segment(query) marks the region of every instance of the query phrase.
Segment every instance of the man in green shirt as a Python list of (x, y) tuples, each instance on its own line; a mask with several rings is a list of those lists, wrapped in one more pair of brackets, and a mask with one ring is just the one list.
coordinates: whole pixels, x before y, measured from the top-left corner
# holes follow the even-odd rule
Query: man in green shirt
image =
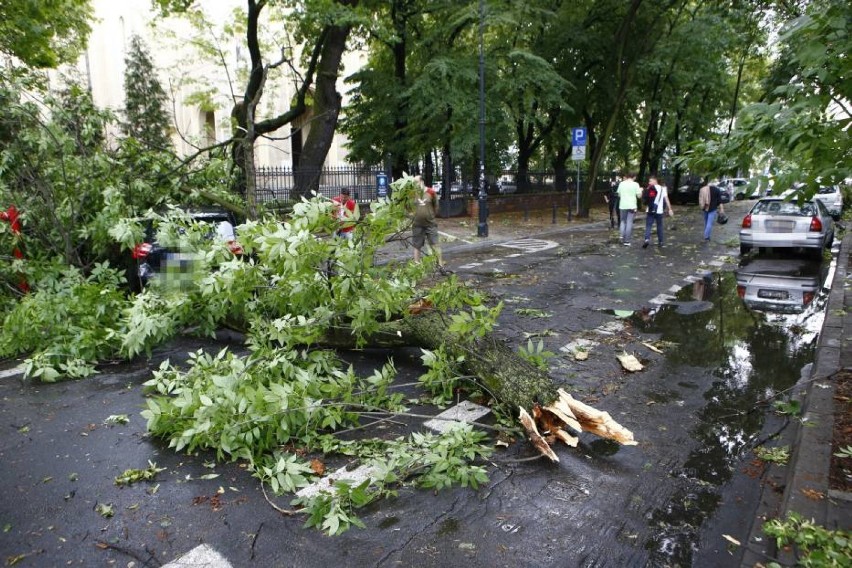
[(641, 198), (642, 192), (641, 188), (635, 180), (635, 174), (627, 173), (623, 181), (621, 181), (616, 192), (619, 198), (620, 222), (619, 228), (621, 241), (626, 246), (631, 246), (630, 240), (632, 232), (634, 219), (638, 205), (638, 200)]
[(438, 262), (438, 268), (442, 273), (446, 272), (442, 258), (436, 219), (438, 207), (437, 193), (430, 187), (425, 186), (419, 176), (415, 176), (418, 186), (414, 199), (414, 212), (412, 224), (412, 238), (414, 249), (414, 261), (419, 264), (421, 257), (421, 250), (427, 240)]

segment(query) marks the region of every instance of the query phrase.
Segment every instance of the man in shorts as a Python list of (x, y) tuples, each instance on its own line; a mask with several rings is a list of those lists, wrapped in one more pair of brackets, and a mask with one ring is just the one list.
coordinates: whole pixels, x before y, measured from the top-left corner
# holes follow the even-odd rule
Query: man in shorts
[(414, 198), (414, 211), (412, 227), (412, 238), (414, 249), (414, 262), (419, 264), (421, 257), (421, 250), (427, 240), (437, 259), (439, 271), (446, 272), (442, 258), (436, 220), (438, 205), (437, 193), (430, 187), (425, 186), (418, 175), (415, 179), (418, 185)]

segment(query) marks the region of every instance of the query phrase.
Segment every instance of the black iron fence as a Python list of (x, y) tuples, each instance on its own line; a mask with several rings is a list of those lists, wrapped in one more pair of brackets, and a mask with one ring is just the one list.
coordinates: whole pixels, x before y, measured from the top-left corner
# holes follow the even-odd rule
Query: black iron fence
[[(323, 169), (312, 172), (301, 170), (298, 175), (318, 180), (315, 191), (328, 198), (338, 195), (343, 187), (349, 187), (352, 197), (363, 204), (377, 199), (377, 176), (381, 173), (388, 173), (379, 165), (351, 165)], [(576, 170), (559, 175), (551, 171), (529, 171), (523, 176), (514, 170), (504, 170), (499, 176), (487, 175), (487, 191), (489, 195), (527, 194), (557, 192), (575, 192), (577, 185), (577, 174)], [(257, 167), (256, 172), (257, 196), (260, 203), (285, 202), (290, 200), (296, 183), (296, 173), (292, 167)], [(479, 195), (479, 181), (466, 176), (458, 169), (446, 185), (439, 177), (433, 177), (433, 185), (443, 199), (462, 199)], [(598, 175), (594, 191), (607, 191), (617, 178), (614, 173), (607, 172)], [(588, 180), (586, 172), (581, 172), (579, 180), (582, 189), (586, 191)]]
[[(315, 190), (321, 195), (331, 198), (339, 194), (341, 189), (345, 187), (349, 188), (354, 199), (360, 202), (368, 202), (376, 199), (377, 183), (377, 175), (383, 171), (380, 166), (351, 165), (347, 166), (324, 168), (314, 171), (299, 170), (299, 175), (309, 179), (318, 179), (318, 184)], [(292, 167), (257, 167), (256, 172), (256, 181), (258, 201), (264, 203), (279, 201), (284, 202), (289, 201), (296, 183), (296, 173)]]

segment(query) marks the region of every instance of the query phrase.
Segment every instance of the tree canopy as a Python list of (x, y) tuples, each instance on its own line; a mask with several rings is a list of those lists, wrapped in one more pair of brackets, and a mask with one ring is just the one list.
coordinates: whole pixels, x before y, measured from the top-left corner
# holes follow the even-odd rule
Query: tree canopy
[(60, 63), (73, 62), (85, 47), (91, 27), (92, 8), (89, 0), (0, 0), (0, 52), (15, 57), (22, 65), (37, 68), (56, 68)]

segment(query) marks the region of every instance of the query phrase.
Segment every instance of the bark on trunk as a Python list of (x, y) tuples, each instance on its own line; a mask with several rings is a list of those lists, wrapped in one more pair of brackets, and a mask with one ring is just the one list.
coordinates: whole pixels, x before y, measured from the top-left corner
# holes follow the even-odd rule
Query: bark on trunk
[[(464, 356), (465, 372), (478, 378), (481, 384), (494, 398), (515, 408), (519, 406), (531, 409), (536, 402), (547, 405), (558, 397), (557, 390), (550, 375), (519, 356), (503, 342), (490, 336), (471, 342), (455, 336), (448, 331), (448, 323), (439, 312), (429, 311), (417, 316), (385, 324), (379, 332), (370, 337), (369, 342), (372, 347), (394, 348), (404, 346), (417, 346), (429, 349), (435, 349), (442, 345), (452, 357)], [(354, 339), (343, 329), (322, 341), (326, 346), (339, 348), (354, 347)]]
[(334, 136), (343, 97), (335, 90), (342, 57), (351, 26), (332, 26), (328, 33), (317, 72), (314, 112), (315, 113), (308, 136), (304, 143), (299, 164), (296, 169), (296, 177), (293, 197), (307, 196), (310, 190), (317, 190), (319, 183), (319, 177)]

